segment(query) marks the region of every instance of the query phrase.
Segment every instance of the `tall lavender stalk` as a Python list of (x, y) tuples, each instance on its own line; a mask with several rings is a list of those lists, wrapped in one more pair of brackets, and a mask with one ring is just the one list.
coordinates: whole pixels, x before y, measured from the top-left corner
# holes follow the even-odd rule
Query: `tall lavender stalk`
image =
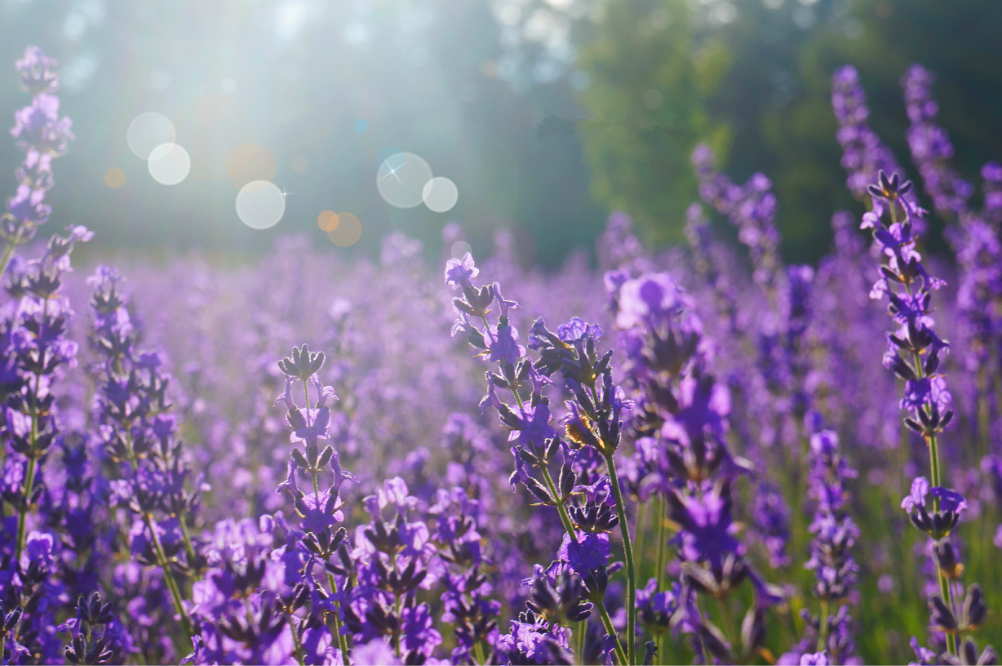
[(7, 290), (16, 299), (5, 304), (0, 330), (3, 347), (4, 384), (2, 388), (5, 405), (3, 438), (5, 452), (8, 445), (17, 458), (13, 464), (23, 465), (23, 484), (16, 500), (18, 516), (15, 557), (19, 557), (24, 548), (28, 515), (39, 498), (42, 489), (36, 486), (36, 476), (60, 430), (56, 415), (54, 384), (76, 361), (77, 344), (66, 337), (71, 312), (68, 299), (60, 294), (64, 274), (70, 271), (70, 254), (75, 243), (88, 240), (94, 235), (82, 227), (70, 227), (67, 237), (55, 235), (51, 238), (44, 256), (20, 266)]
[(31, 103), (17, 112), (11, 133), (17, 140), (17, 147), (26, 153), (24, 162), (15, 172), (18, 183), (16, 194), (7, 200), (7, 212), (0, 217), (0, 236), (7, 242), (0, 263), (0, 276), (5, 272), (15, 247), (33, 239), (38, 226), (46, 222), (52, 208), (44, 202), (45, 193), (53, 186), (51, 163), (53, 159), (66, 153), (68, 142), (75, 137), (70, 129), (72, 122), (68, 117), (59, 118), (59, 99), (54, 93), (58, 90), (59, 80), (55, 69), (56, 61), (48, 57), (36, 46), (29, 46), (25, 51), (24, 57), (15, 64), (22, 88), (34, 94)]
[[(341, 468), (337, 452), (329, 444), (321, 451), (319, 442), (329, 440), (330, 409), (328, 403), (338, 399), (332, 387), (323, 385), (316, 375), (324, 364), (325, 354), (312, 352), (305, 345), (293, 348), (291, 356), (282, 359), (278, 364), (286, 379), (285, 391), (275, 401), (284, 403), (288, 411), (288, 422), (293, 430), (292, 443), (303, 443), (305, 451), (294, 447), (288, 462), (288, 480), (278, 488), (288, 492), (293, 499), (303, 532), (298, 545), (308, 556), (302, 570), (305, 577), (312, 580), (313, 563), (324, 567), (330, 592), (313, 582), (319, 593), (332, 600), (330, 612), (324, 614), (332, 624), (332, 631), (344, 664), (350, 664), (348, 645), (342, 626), (341, 594), (334, 573), (348, 573), (330, 562), (332, 557), (345, 550), (346, 530), (342, 527), (335, 529), (333, 525), (342, 520), (340, 491), (344, 481), (355, 478)], [(301, 381), (304, 398), (304, 408), (300, 409), (293, 400), (292, 389), (295, 380)], [(313, 495), (298, 488), (295, 477), (309, 475)], [(333, 473), (332, 483), (321, 491), (319, 480), (329, 464)], [(297, 641), (297, 659), (301, 659), (302, 649), (299, 645), (299, 633), (305, 625), (292, 627), (293, 638)], [(315, 391), (313, 407), (310, 400), (310, 381), (312, 377)], [(293, 624), (293, 614), (288, 612), (289, 622)]]
[(814, 534), (811, 544), (811, 558), (804, 566), (815, 571), (814, 595), (818, 597), (820, 606), (820, 617), (815, 617), (806, 611), (802, 611), (808, 630), (793, 650), (781, 657), (781, 663), (803, 663), (804, 658), (816, 660), (823, 656), (827, 664), (855, 663), (855, 644), (850, 626), (851, 619), (846, 606), (846, 599), (856, 583), (859, 569), (852, 552), (861, 531), (848, 513), (848, 496), (844, 483), (857, 475), (839, 449), (839, 438), (834, 431), (822, 430), (811, 435), (810, 494), (816, 503), (814, 517), (809, 530)]
[(694, 149), (691, 159), (700, 183), (700, 195), (704, 202), (713, 206), (737, 227), (740, 241), (748, 248), (755, 282), (770, 293), (775, 286), (782, 262), (779, 252), (780, 236), (774, 224), (776, 198), (771, 189), (771, 182), (764, 174), (756, 173), (743, 185), (737, 185), (718, 169), (716, 157), (708, 146), (701, 144)]
[(98, 360), (92, 369), (100, 386), (96, 402), (100, 439), (112, 463), (111, 474), (112, 504), (126, 507), (134, 522), (129, 534), (132, 556), (142, 563), (156, 565), (161, 569), (186, 638), (192, 636), (193, 628), (184, 604), (181, 586), (175, 574), (178, 568), (196, 578), (205, 567), (192, 542), (188, 523), (196, 516), (201, 479), (195, 481), (193, 491), (187, 487), (192, 473), (184, 448), (178, 438), (178, 424), (167, 395), (171, 377), (162, 371), (163, 357), (159, 351), (139, 351), (135, 349), (138, 332), (132, 322), (121, 289), (122, 276), (108, 266), (101, 266), (88, 281), (95, 288), (91, 304), (94, 314), (92, 342)]
[[(872, 229), (874, 241), (881, 250), (880, 277), (871, 291), (871, 297), (889, 300), (888, 310), (899, 329), (887, 334), (888, 349), (884, 356), (884, 365), (905, 381), (905, 395), (900, 403), (906, 425), (925, 439), (929, 451), (931, 484), (923, 477), (915, 478), (910, 495), (901, 502), (914, 525), (934, 539), (940, 592), (929, 599), (933, 627), (946, 633), (947, 651), (954, 656), (958, 654), (957, 636), (978, 628), (987, 612), (977, 585), (971, 585), (963, 604), (957, 604), (949, 580), (959, 577), (958, 556), (948, 539), (968, 503), (961, 494), (943, 486), (944, 472), (941, 465), (939, 436), (952, 420), (951, 398), (944, 376), (938, 372), (942, 355), (949, 351), (949, 344), (935, 333), (931, 313), (932, 292), (944, 283), (928, 273), (915, 249), (914, 220), (925, 213), (904, 196), (911, 190), (911, 182), (880, 172), (877, 182), (867, 189), (874, 200), (872, 211), (864, 215), (861, 228)], [(927, 510), (926, 496), (931, 493), (932, 500)]]
[[(848, 173), (847, 186), (852, 195), (862, 201), (868, 197), (867, 187), (876, 180), (877, 175), (881, 170), (887, 173), (903, 173), (893, 154), (868, 124), (869, 112), (866, 95), (860, 83), (858, 71), (852, 65), (846, 65), (836, 70), (832, 77), (832, 89), (831, 102), (838, 126), (837, 139), (843, 150), (842, 165)], [(901, 196), (914, 203), (914, 192), (903, 192)]]
[[(500, 374), (487, 373), (488, 395), (483, 401), (496, 409), (515, 446), (516, 470), (510, 481), (523, 484), (545, 505), (556, 507), (565, 531), (562, 559), (585, 581), (608, 634), (615, 637), (617, 657), (621, 664), (636, 664), (636, 568), (625, 504), (614, 457), (621, 439), (621, 414), (632, 406), (621, 388), (612, 383), (611, 350), (599, 357), (595, 342), (602, 336), (601, 328), (576, 318), (559, 327), (554, 335), (540, 318), (533, 324), (528, 345), (541, 354), (535, 364), (518, 343), (518, 331), (509, 323), (508, 312), (518, 304), (504, 299), (497, 283), (477, 289), (470, 280), (479, 273), (469, 252), (462, 258), (448, 261), (445, 274), (446, 282), (464, 293), (453, 301), (459, 316), (452, 333), (464, 332), (469, 343), (499, 365)], [(608, 532), (618, 524), (621, 530), (627, 574), (626, 610), (627, 614), (626, 647), (622, 646), (603, 602), (607, 584)], [(559, 371), (574, 399), (566, 402), (569, 413), (565, 427), (570, 443), (564, 443), (550, 424), (549, 402), (542, 392), (552, 374)], [(607, 490), (587, 492), (585, 506), (576, 506), (570, 496), (586, 485), (607, 484)], [(517, 403), (517, 412), (499, 399), (496, 389), (508, 389)], [(560, 456), (563, 460), (557, 486), (548, 467)], [(491, 326), (486, 318), (496, 300), (500, 315), (496, 326)], [(594, 457), (605, 460), (607, 475), (596, 475)], [(604, 506), (610, 498), (615, 503), (615, 516)], [(472, 324), (471, 316), (483, 323), (482, 331)], [(519, 390), (528, 388), (529, 400), (524, 400)], [(532, 470), (537, 470), (543, 481), (539, 481)]]
[(991, 357), (1002, 343), (1002, 240), (997, 222), (998, 196), (994, 193), (1002, 176), (997, 164), (988, 163), (982, 170), (984, 180), (984, 208), (979, 211), (971, 207), (974, 186), (962, 178), (950, 164), (955, 150), (946, 130), (937, 124), (938, 106), (930, 91), (936, 77), (919, 65), (912, 65), (901, 80), (910, 124), (907, 136), (913, 159), (920, 171), (925, 192), (930, 196), (938, 213), (953, 224), (947, 230), (947, 237), (956, 252), (959, 268), (958, 303), (969, 341), (966, 351), (967, 363), (975, 369), (977, 423), (981, 431), (978, 440), (987, 448), (990, 415), (1000, 388), (989, 372), (997, 361)]

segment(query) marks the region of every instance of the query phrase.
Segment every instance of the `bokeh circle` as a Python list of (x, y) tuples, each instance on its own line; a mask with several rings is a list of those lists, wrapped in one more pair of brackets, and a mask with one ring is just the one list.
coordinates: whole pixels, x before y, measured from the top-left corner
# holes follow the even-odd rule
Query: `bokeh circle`
[(361, 223), (358, 217), (351, 213), (345, 212), (335, 214), (338, 221), (335, 228), (327, 233), (329, 238), (335, 245), (343, 247), (348, 247), (355, 244), (360, 238), (362, 233)]
[(229, 179), (237, 188), (241, 188), (248, 183), (257, 180), (273, 181), (277, 168), (275, 156), (266, 148), (256, 144), (249, 143), (236, 147), (228, 158), (226, 168)]
[(451, 246), (450, 253), (453, 258), (461, 259), (468, 253), (472, 253), (472, 247), (467, 241), (458, 241)]
[(107, 186), (112, 189), (117, 189), (123, 186), (126, 180), (126, 176), (123, 170), (117, 167), (112, 167), (107, 170), (104, 175), (104, 181)]
[(422, 198), (427, 207), (434, 212), (443, 213), (452, 209), (456, 204), (458, 200), (458, 189), (454, 182), (450, 179), (445, 177), (434, 177), (427, 181), (422, 190)]
[(129, 148), (139, 158), (147, 160), (155, 148), (163, 144), (174, 143), (176, 139), (176, 129), (171, 120), (165, 115), (155, 112), (145, 112), (135, 117), (127, 128), (126, 137)]
[(325, 210), (319, 214), (317, 221), (318, 227), (323, 231), (328, 233), (333, 231), (339, 226), (339, 218), (336, 212)]
[(426, 161), (418, 155), (404, 152), (389, 156), (379, 168), (377, 174), (377, 188), (384, 201), (395, 207), (405, 209), (415, 207), (423, 202), (423, 194), (424, 188), (433, 175), (430, 167)]
[(263, 180), (256, 180), (245, 184), (238, 193), (236, 199), (236, 211), (241, 221), (250, 228), (261, 230), (275, 226), (281, 219), (284, 214), (286, 205), (286, 198), (280, 189), (271, 182)]
[(180, 145), (173, 143), (163, 143), (153, 149), (149, 156), (148, 163), (148, 169), (154, 180), (163, 185), (175, 185), (186, 179), (191, 169), (191, 159), (187, 151)]

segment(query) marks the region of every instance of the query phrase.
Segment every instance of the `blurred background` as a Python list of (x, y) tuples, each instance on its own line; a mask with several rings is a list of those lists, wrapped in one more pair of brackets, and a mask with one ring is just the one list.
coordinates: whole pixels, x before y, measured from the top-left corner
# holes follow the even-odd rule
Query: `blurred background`
[[(1002, 3), (994, 0), (344, 0), (173, 0), (167, 3), (126, 0), (0, 0), (0, 109), (9, 119), (30, 97), (18, 88), (12, 63), (33, 43), (60, 61), (62, 113), (72, 118), (77, 139), (54, 167), (51, 227), (82, 223), (98, 232), (91, 250), (162, 254), (193, 248), (235, 259), (267, 251), (280, 234), (303, 233), (332, 252), (371, 253), (392, 229), (420, 239), (431, 256), (439, 255), (443, 225), (459, 221), (475, 251), (489, 249), (495, 228), (511, 229), (520, 259), (555, 266), (576, 249), (590, 250), (610, 210), (628, 211), (651, 246), (681, 240), (684, 209), (698, 196), (688, 157), (695, 143), (706, 140), (719, 151), (725, 169), (737, 182), (760, 170), (772, 179), (780, 204), (777, 220), (787, 261), (814, 261), (828, 250), (831, 212), (857, 206), (847, 194), (829, 99), (831, 72), (845, 62), (857, 66), (871, 103), (871, 124), (906, 164), (906, 119), (898, 78), (917, 61), (934, 71), (942, 124), (952, 133), (960, 174), (975, 181), (981, 163), (1002, 157)], [(254, 180), (272, 181), (285, 207), (277, 224), (262, 231), (236, 209), (239, 189)], [(167, 138), (184, 148), (190, 161), (179, 182), (151, 174), (150, 149)], [(324, 231), (326, 210), (361, 229), (337, 247)], [(13, 172), (22, 157), (10, 139), (0, 142), (0, 170), (13, 194)], [(414, 171), (448, 179), (431, 197), (419, 184), (414, 202)]]

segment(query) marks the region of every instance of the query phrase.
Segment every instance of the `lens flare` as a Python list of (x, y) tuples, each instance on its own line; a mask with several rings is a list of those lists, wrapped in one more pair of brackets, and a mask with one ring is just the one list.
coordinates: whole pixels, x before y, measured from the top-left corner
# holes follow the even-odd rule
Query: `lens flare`
[(458, 189), (454, 182), (450, 179), (445, 177), (436, 177), (429, 180), (424, 186), (422, 192), (422, 198), (427, 207), (434, 212), (443, 213), (452, 209), (456, 204), (458, 200)]
[(186, 179), (191, 169), (191, 159), (184, 147), (174, 143), (164, 143), (154, 148), (150, 154), (148, 161), (148, 169), (154, 180), (163, 185), (175, 185)]
[(336, 214), (337, 222), (336, 227), (332, 230), (328, 232), (329, 239), (336, 245), (343, 247), (348, 247), (355, 244), (360, 238), (362, 233), (361, 223), (358, 217), (351, 213), (343, 212)]
[(104, 181), (107, 186), (112, 189), (117, 189), (123, 186), (126, 180), (126, 176), (123, 170), (117, 167), (112, 167), (107, 170), (104, 175)]
[(377, 173), (377, 189), (384, 200), (392, 206), (405, 209), (414, 207), (422, 203), (424, 186), (432, 179), (432, 171), (427, 162), (418, 155), (411, 153), (398, 153), (388, 156), (380, 166)]
[(230, 155), (227, 161), (227, 174), (230, 180), (237, 188), (241, 188), (248, 183), (257, 180), (272, 181), (275, 177), (277, 165), (274, 155), (265, 147), (254, 144), (245, 144), (236, 148)]
[(286, 198), (283, 192), (271, 182), (262, 180), (256, 180), (245, 184), (238, 193), (236, 199), (236, 211), (241, 221), (248, 227), (260, 230), (267, 229), (276, 225), (284, 215), (286, 204)]
[(126, 134), (127, 143), (131, 151), (138, 157), (144, 160), (148, 159), (155, 148), (163, 144), (174, 143), (176, 139), (176, 128), (170, 119), (164, 115), (156, 112), (147, 112), (138, 115), (133, 119), (128, 128)]
[(336, 212), (325, 210), (318, 215), (317, 222), (319, 228), (323, 231), (329, 233), (335, 230), (339, 224), (339, 218)]

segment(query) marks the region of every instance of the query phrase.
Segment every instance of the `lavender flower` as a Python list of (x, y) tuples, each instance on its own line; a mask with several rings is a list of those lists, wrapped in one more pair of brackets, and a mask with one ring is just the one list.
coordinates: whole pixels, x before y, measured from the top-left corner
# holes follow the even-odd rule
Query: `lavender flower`
[(969, 199), (973, 193), (973, 186), (962, 179), (947, 163), (955, 153), (946, 131), (935, 124), (938, 106), (931, 96), (931, 88), (934, 78), (929, 72), (919, 65), (912, 65), (900, 81), (904, 90), (907, 112), (911, 124), (907, 136), (912, 156), (921, 173), (926, 191), (932, 197), (935, 209), (961, 217), (967, 212)]
[(745, 185), (739, 186), (731, 182), (729, 178), (718, 170), (716, 159), (709, 147), (701, 144), (692, 153), (691, 159), (700, 183), (700, 195), (705, 203), (712, 205), (721, 213), (727, 216), (738, 229), (739, 240), (749, 248), (755, 282), (770, 291), (774, 285), (781, 262), (779, 255), (779, 235), (774, 225), (776, 202), (769, 179), (761, 173), (754, 174)]
[[(949, 408), (951, 398), (942, 375), (937, 374), (941, 353), (947, 352), (950, 346), (935, 334), (930, 314), (931, 294), (941, 283), (927, 273), (915, 248), (912, 220), (922, 215), (923, 211), (902, 198), (901, 194), (910, 190), (911, 182), (901, 182), (896, 174), (889, 178), (881, 172), (878, 183), (870, 186), (869, 191), (874, 198), (873, 211), (864, 215), (863, 228), (872, 228), (876, 243), (882, 249), (885, 261), (881, 268), (881, 277), (871, 292), (871, 298), (888, 297), (890, 314), (900, 326), (896, 333), (887, 335), (889, 346), (883, 363), (906, 382), (905, 395), (900, 407), (906, 412), (905, 425), (924, 437), (929, 448), (933, 498), (931, 515), (925, 508), (925, 493), (929, 485), (922, 477), (913, 483), (911, 496), (901, 503), (911, 514), (913, 524), (936, 540), (940, 594), (930, 597), (935, 627), (938, 616), (948, 625), (947, 644), (949, 654), (957, 655), (956, 626), (956, 611), (948, 580), (958, 575), (954, 550), (945, 539), (956, 524), (966, 501), (960, 494), (941, 485), (942, 474), (938, 446), (938, 436), (951, 420), (953, 413)], [(890, 208), (891, 221), (888, 225), (882, 218), (885, 204)], [(904, 214), (904, 221), (896, 222), (896, 212), (899, 205)]]
[[(879, 171), (892, 174), (903, 173), (891, 152), (870, 128), (867, 122), (869, 116), (866, 95), (860, 83), (857, 70), (849, 64), (836, 70), (832, 78), (832, 105), (839, 128), (837, 138), (843, 149), (842, 165), (849, 174), (846, 186), (856, 198), (862, 200), (868, 195), (868, 186), (876, 181)], [(914, 204), (914, 193), (903, 192), (900, 194)]]
[(26, 48), (24, 57), (15, 64), (22, 87), (33, 94), (32, 103), (15, 113), (15, 124), (10, 133), (17, 139), (17, 147), (26, 153), (25, 162), (15, 171), (18, 182), (17, 193), (7, 201), (7, 212), (0, 219), (0, 235), (8, 244), (0, 265), (0, 275), (5, 271), (14, 247), (34, 238), (37, 226), (46, 222), (51, 209), (44, 201), (45, 194), (53, 185), (51, 160), (66, 153), (68, 141), (74, 138), (70, 129), (72, 120), (59, 116), (59, 98), (53, 94), (58, 90), (58, 76), (55, 71), (56, 61), (47, 57), (36, 45)]

